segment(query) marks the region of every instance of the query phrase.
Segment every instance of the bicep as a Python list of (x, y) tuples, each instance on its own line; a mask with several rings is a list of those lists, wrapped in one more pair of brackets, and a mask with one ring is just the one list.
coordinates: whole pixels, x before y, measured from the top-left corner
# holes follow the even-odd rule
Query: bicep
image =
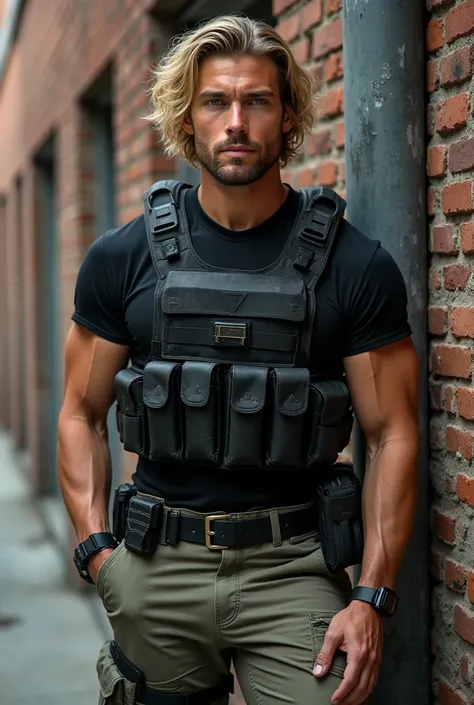
[(370, 446), (377, 446), (386, 441), (396, 438), (404, 438), (409, 442), (416, 439), (418, 431), (418, 358), (411, 338), (407, 337), (402, 340), (361, 354), (345, 358), (344, 365), (355, 414)]
[(116, 374), (128, 364), (129, 350), (127, 346), (116, 344), (102, 338), (73, 322), (67, 337), (65, 348), (65, 389), (62, 415), (77, 415), (86, 416), (91, 423), (104, 421), (115, 397), (113, 383)]

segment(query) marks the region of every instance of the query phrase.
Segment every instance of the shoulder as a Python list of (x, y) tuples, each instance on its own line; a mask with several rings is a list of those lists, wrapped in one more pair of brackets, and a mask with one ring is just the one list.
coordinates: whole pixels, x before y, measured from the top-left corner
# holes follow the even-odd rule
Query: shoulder
[(109, 256), (120, 258), (124, 256), (128, 256), (135, 250), (141, 250), (146, 243), (146, 230), (144, 217), (142, 213), (140, 215), (120, 226), (107, 231), (97, 239), (97, 245)]
[(343, 218), (339, 227), (339, 230), (334, 247), (334, 263), (339, 267), (350, 269), (353, 274), (363, 275), (369, 266), (374, 257), (381, 250), (387, 252), (382, 248), (380, 240), (371, 238), (366, 235), (358, 229), (345, 218)]

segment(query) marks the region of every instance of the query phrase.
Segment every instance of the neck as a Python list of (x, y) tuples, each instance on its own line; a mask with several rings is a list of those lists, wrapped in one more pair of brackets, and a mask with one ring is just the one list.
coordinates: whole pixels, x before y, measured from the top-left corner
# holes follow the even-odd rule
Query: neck
[(225, 228), (236, 231), (245, 230), (256, 226), (268, 219), (278, 210), (285, 200), (288, 189), (282, 182), (279, 167), (275, 164), (276, 168), (272, 169), (255, 183), (245, 186), (227, 186), (218, 182), (207, 172), (203, 170), (201, 184), (198, 190), (198, 198), (203, 209), (210, 218)]

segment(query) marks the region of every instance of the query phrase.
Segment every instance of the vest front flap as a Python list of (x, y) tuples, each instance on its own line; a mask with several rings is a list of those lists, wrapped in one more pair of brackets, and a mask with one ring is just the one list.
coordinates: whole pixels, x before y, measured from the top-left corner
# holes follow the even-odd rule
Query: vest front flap
[(170, 380), (172, 373), (180, 367), (179, 363), (160, 361), (150, 361), (145, 367), (143, 373), (143, 399), (146, 406), (157, 409), (164, 407), (168, 400), (170, 388)]
[(249, 414), (258, 412), (262, 410), (265, 404), (268, 373), (268, 368), (256, 367), (248, 365), (235, 365), (230, 369), (229, 373), (231, 384), (230, 400), (232, 408), (237, 412)]
[(262, 274), (184, 271), (170, 271), (165, 282), (162, 297), (162, 309), (168, 315), (182, 314), (227, 316), (231, 315), (254, 318), (270, 318), (298, 322), (304, 321), (306, 310), (306, 290), (303, 280), (297, 277), (278, 277)]
[(304, 368), (276, 368), (271, 372), (274, 378), (275, 392), (275, 401), (276, 407), (281, 414), (288, 416), (294, 416), (303, 414), (307, 411), (308, 407), (310, 380), (310, 374), (308, 369)]
[(209, 401), (212, 379), (217, 370), (217, 363), (213, 363), (194, 361), (188, 361), (183, 364), (181, 380), (181, 399), (185, 405), (195, 407), (204, 407)]

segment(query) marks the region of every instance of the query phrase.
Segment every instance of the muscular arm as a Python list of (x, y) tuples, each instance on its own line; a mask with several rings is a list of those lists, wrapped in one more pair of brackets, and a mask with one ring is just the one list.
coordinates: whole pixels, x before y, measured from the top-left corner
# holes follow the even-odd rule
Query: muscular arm
[(64, 399), (58, 422), (58, 437), (59, 481), (64, 500), (79, 541), (83, 541), (93, 532), (108, 531), (108, 505), (111, 477), (111, 467), (106, 424), (108, 411), (114, 399), (113, 380), (117, 372), (128, 364), (128, 348), (102, 339), (73, 322), (66, 341), (65, 356), (65, 388)]
[(416, 464), (419, 445), (418, 422), (418, 361), (411, 338), (405, 338), (399, 342), (344, 359), (344, 364), (356, 414), (367, 441), (367, 464), (363, 490), (363, 510), (365, 534), (365, 547), (359, 584), (372, 587), (384, 585), (393, 589), (397, 573), (412, 530), (416, 503), (417, 483), (417, 473)]

